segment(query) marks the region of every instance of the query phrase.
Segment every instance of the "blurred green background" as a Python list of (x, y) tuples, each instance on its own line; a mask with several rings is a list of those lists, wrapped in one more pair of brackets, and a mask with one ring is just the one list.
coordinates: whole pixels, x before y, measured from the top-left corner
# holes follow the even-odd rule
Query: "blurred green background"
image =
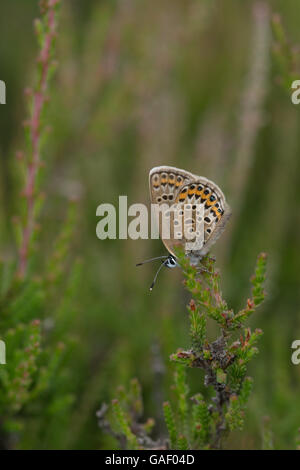
[[(56, 388), (56, 399), (50, 403), (46, 398), (39, 414), (29, 410), (22, 415), (23, 431), (10, 441), (9, 447), (76, 449), (111, 448), (115, 443), (98, 428), (95, 414), (102, 402), (112, 399), (119, 385), (127, 385), (131, 377), (138, 377), (143, 387), (146, 415), (156, 418), (158, 434), (162, 429), (162, 401), (168, 397), (172, 376), (169, 355), (179, 347), (188, 347), (187, 296), (182, 286), (180, 271), (164, 271), (151, 296), (148, 291), (155, 269), (153, 264), (136, 269), (135, 262), (165, 253), (160, 240), (97, 240), (96, 235), (96, 207), (103, 202), (118, 204), (118, 195), (128, 195), (128, 203), (149, 203), (148, 172), (154, 166), (164, 164), (177, 166), (213, 180), (222, 188), (234, 212), (226, 231), (212, 251), (221, 270), (224, 295), (233, 307), (240, 307), (249, 295), (249, 279), (258, 253), (265, 250), (269, 255), (268, 298), (250, 325), (264, 330), (259, 354), (252, 363), (250, 372), (255, 384), (244, 432), (231, 435), (228, 446), (232, 448), (261, 448), (263, 416), (269, 416), (276, 448), (293, 448), (300, 423), (300, 367), (291, 363), (291, 342), (300, 338), (299, 290), (300, 108), (292, 104), (286, 81), (290, 75), (289, 63), (273, 35), (271, 21), (274, 14), (279, 14), (293, 52), (300, 41), (299, 19), (300, 5), (296, 0), (253, 1), (221, 0), (63, 0), (57, 42), (58, 67), (51, 89), (47, 120), (52, 128), (43, 155), (48, 169), (43, 186), (47, 199), (40, 220), (42, 232), (38, 247), (41, 258), (46, 257), (64, 217), (69, 198), (77, 198), (78, 224), (73, 236), (71, 257), (83, 261), (83, 275), (79, 286), (76, 306), (63, 331), (57, 330), (56, 341), (64, 341), (66, 333), (72, 340), (63, 364), (61, 386)], [(37, 48), (32, 21), (39, 16), (38, 2), (34, 0), (1, 2), (0, 77), (7, 85), (7, 105), (0, 105), (0, 237), (2, 258), (14, 257), (15, 250), (12, 219), (21, 193), (16, 176), (16, 151), (24, 147), (22, 123), (26, 116), (24, 89), (33, 81)], [(203, 390), (202, 379), (194, 369), (188, 373), (192, 391)], [(59, 393), (70, 398), (60, 404)]]

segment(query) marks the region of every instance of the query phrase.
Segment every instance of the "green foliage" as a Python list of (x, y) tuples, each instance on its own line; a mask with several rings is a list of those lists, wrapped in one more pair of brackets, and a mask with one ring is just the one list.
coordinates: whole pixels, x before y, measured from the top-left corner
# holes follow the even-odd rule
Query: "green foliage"
[(195, 303), (192, 299), (189, 306), (190, 315), (191, 329), (190, 333), (193, 347), (195, 350), (199, 350), (204, 343), (206, 335), (206, 317), (204, 313), (201, 314), (196, 310)]
[(131, 432), (129, 421), (120, 405), (119, 401), (115, 399), (112, 402), (112, 410), (114, 419), (116, 423), (117, 429), (119, 433), (123, 434), (127, 442), (128, 448), (134, 450), (138, 449), (138, 442), (136, 436)]
[[(170, 164), (209, 178), (221, 187), (233, 211), (231, 220), (213, 249), (222, 272), (221, 285), (231, 312), (243, 314), (231, 322), (231, 356), (247, 339), (246, 327), (263, 329), (259, 358), (245, 363), (245, 355), (256, 354), (255, 343), (225, 370), (214, 363), (217, 384), (228, 387), (240, 398), (242, 382), (251, 374), (255, 379), (255, 390), (242, 414), (245, 424), (242, 431), (230, 433), (226, 448), (261, 448), (261, 416), (269, 415), (276, 449), (293, 448), (300, 421), (299, 392), (299, 368), (290, 361), (292, 341), (300, 337), (299, 310), (300, 259), (298, 206), (300, 182), (299, 136), (300, 108), (291, 103), (291, 80), (299, 79), (300, 3), (279, 1), (229, 2), (222, 8), (216, 0), (153, 2), (142, 0), (104, 2), (64, 0), (56, 14), (57, 28), (52, 43), (42, 110), (39, 118), (39, 164), (36, 168), (35, 191), (27, 193), (28, 165), (33, 159), (32, 120), (35, 98), (40, 86), (42, 63), (40, 59), (49, 17), (44, 8), (34, 36), (32, 25), (38, 11), (38, 0), (1, 3), (0, 27), (4, 46), (0, 48), (1, 75), (7, 86), (7, 105), (0, 105), (0, 339), (6, 341), (7, 365), (0, 365), (1, 381), (1, 448), (42, 449), (110, 449), (120, 443), (101, 430), (95, 433), (95, 412), (100, 403), (127, 394), (127, 387), (116, 393), (117, 384), (129, 384), (131, 377), (138, 376), (142, 385), (145, 411), (156, 420), (155, 435), (167, 435), (161, 403), (169, 399), (177, 426), (180, 420), (176, 390), (169, 391), (174, 379), (166, 358), (181, 345), (189, 345), (173, 355), (184, 366), (193, 364), (201, 350), (205, 361), (214, 362), (208, 345), (222, 327), (223, 317), (213, 308), (208, 316), (205, 307), (189, 313), (194, 323), (183, 313), (187, 295), (179, 284), (179, 270), (163, 270), (151, 296), (146, 293), (155, 268), (148, 263), (142, 272), (134, 267), (136, 262), (164, 253), (161, 240), (98, 240), (95, 235), (95, 209), (101, 202), (117, 203), (119, 194), (128, 194), (128, 202), (148, 202), (147, 171), (158, 164)], [(216, 412), (212, 413), (209, 398), (215, 395), (213, 385), (202, 389), (203, 370), (186, 368), (192, 411), (200, 388), (210, 419), (206, 435), (194, 434), (195, 426), (189, 424), (177, 432), (178, 445), (207, 449), (215, 433)], [(253, 316), (247, 304), (249, 270), (255, 255), (265, 248), (271, 260), (268, 278), (268, 301), (262, 305), (262, 314)], [(30, 342), (31, 323), (40, 319), (40, 346), (27, 382), (20, 386), (18, 364), (28, 360), (25, 351)], [(20, 258), (29, 198), (33, 203), (30, 243), (20, 270)], [(65, 243), (62, 238), (70, 198), (79, 202), (70, 204), (75, 219)], [(21, 408), (16, 412), (7, 394), (10, 387), (22, 395)], [(149, 429), (154, 425), (151, 419), (141, 423)], [(18, 29), (12, 27), (8, 18), (14, 18)], [(162, 437), (157, 446), (168, 447)], [(27, 136), (24, 144), (22, 122)], [(206, 284), (204, 272), (199, 279)]]
[[(119, 442), (119, 446), (124, 449), (138, 450), (150, 445), (154, 448), (156, 444), (150, 437), (154, 424), (154, 420), (150, 418), (145, 422), (141, 422), (141, 418), (143, 413), (143, 405), (140, 385), (137, 379), (132, 379), (128, 391), (121, 387), (118, 390), (118, 398), (113, 399), (109, 406), (104, 403), (101, 408), (97, 413), (98, 421), (99, 425), (104, 431), (109, 433)], [(172, 422), (171, 410), (165, 411)]]
[(298, 432), (296, 439), (296, 449), (299, 450), (300, 450), (300, 429), (299, 427)]
[(188, 416), (188, 412), (187, 399), (189, 391), (186, 381), (186, 372), (184, 367), (180, 366), (176, 369), (175, 376), (175, 385), (174, 389), (176, 397), (178, 404), (178, 411), (180, 424), (182, 429), (185, 429), (186, 424)]
[(265, 450), (272, 450), (274, 449), (273, 438), (273, 434), (271, 429), (271, 425), (270, 418), (266, 416), (266, 417), (263, 418), (262, 440), (262, 449)]
[[(178, 261), (182, 268), (185, 279), (184, 284), (193, 295), (188, 307), (191, 326), (190, 333), (192, 348), (186, 351), (180, 350), (171, 355), (171, 360), (177, 363), (172, 390), (174, 395), (174, 405), (169, 401), (164, 402), (163, 407), (165, 421), (169, 437), (169, 449), (217, 449), (221, 447), (223, 438), (236, 429), (242, 430), (244, 425), (244, 415), (253, 386), (253, 379), (246, 377), (247, 365), (257, 352), (255, 345), (263, 331), (257, 329), (252, 333), (250, 328), (243, 328), (246, 321), (254, 312), (264, 299), (264, 284), (266, 277), (266, 255), (262, 254), (258, 256), (254, 275), (252, 279), (252, 299), (248, 301), (246, 309), (235, 314), (232, 310), (228, 310), (227, 303), (223, 300), (220, 288), (220, 275), (214, 271), (214, 260), (206, 256), (203, 260), (204, 268), (199, 276), (195, 267), (191, 266), (188, 257), (178, 252)], [(204, 386), (212, 388), (214, 393), (205, 398), (199, 393), (190, 398), (185, 367), (202, 369), (205, 373)], [(129, 447), (138, 448), (133, 432), (137, 426), (120, 407), (119, 402), (115, 400), (113, 404), (121, 433)], [(208, 340), (205, 326), (208, 319), (215, 320), (222, 334), (213, 341)], [(135, 387), (128, 395), (123, 392), (123, 400), (128, 409), (128, 402), (135, 403), (136, 388), (140, 397), (139, 389), (134, 381)], [(241, 334), (239, 340), (233, 340), (237, 333)], [(109, 429), (111, 433), (112, 425)]]
[[(246, 377), (247, 365), (257, 352), (255, 345), (262, 333), (258, 328), (253, 333), (249, 328), (244, 328), (244, 334), (242, 331), (244, 324), (264, 299), (264, 287), (266, 268), (266, 255), (262, 254), (258, 257), (254, 275), (252, 279), (252, 299), (248, 299), (246, 308), (236, 313), (228, 309), (227, 303), (223, 300), (220, 288), (220, 275), (214, 269), (214, 260), (207, 256), (203, 261), (204, 268), (199, 279), (195, 267), (190, 266), (188, 258), (178, 252), (178, 258), (184, 273), (186, 287), (193, 294), (193, 298), (189, 305), (191, 328), (192, 349), (186, 351), (180, 350), (171, 356), (172, 360), (188, 366), (202, 369), (205, 373), (205, 385), (213, 388), (214, 396), (210, 397), (207, 402), (200, 396), (194, 397), (195, 404), (192, 413), (188, 411), (190, 407), (187, 400), (188, 388), (184, 383), (181, 369), (179, 369), (181, 380), (179, 381), (177, 372), (175, 390), (179, 390), (177, 397), (179, 411), (184, 410), (184, 416), (192, 415), (194, 422), (184, 426), (182, 422), (178, 432), (183, 435), (182, 430), (187, 429), (186, 439), (191, 448), (203, 448), (207, 445), (211, 448), (220, 448), (223, 437), (236, 428), (242, 429), (244, 422), (244, 414), (252, 388), (252, 378)], [(215, 341), (209, 341), (204, 327), (203, 317), (212, 319), (217, 323), (221, 334)], [(190, 440), (191, 435), (199, 438), (197, 443)], [(240, 339), (235, 339), (236, 333), (240, 333)], [(190, 427), (194, 430), (195, 435), (189, 431)]]
[(40, 347), (41, 339), (41, 329), (39, 320), (36, 320), (27, 325), (19, 323), (15, 329), (10, 328), (7, 332), (7, 339), (9, 345), (13, 350), (14, 354), (9, 359), (9, 368), (1, 368), (1, 380), (2, 384), (1, 399), (2, 416), (13, 416), (20, 411), (23, 406), (30, 400), (35, 391), (32, 385), (35, 381), (35, 377), (37, 372), (37, 365), (41, 351)]
[(286, 91), (290, 93), (291, 85), (294, 80), (299, 79), (299, 62), (298, 58), (299, 56), (297, 48), (292, 45), (288, 39), (286, 32), (284, 29), (281, 18), (279, 14), (274, 14), (272, 18), (272, 28), (274, 41), (273, 44), (273, 53), (275, 69), (277, 74), (277, 80), (283, 88)]
[(205, 401), (200, 393), (199, 393), (193, 397), (192, 416), (193, 436), (194, 444), (196, 448), (205, 448), (209, 444), (209, 440), (211, 435), (211, 431), (212, 421), (211, 414)]
[(163, 405), (164, 411), (165, 420), (169, 435), (171, 449), (176, 449), (177, 447), (177, 443), (179, 438), (174, 417), (174, 414), (170, 403), (166, 401)]
[[(66, 344), (70, 345), (67, 333), (70, 315), (74, 314), (74, 305), (80, 277), (80, 266), (78, 262), (70, 263), (68, 258), (75, 225), (76, 206), (72, 203), (51, 253), (37, 261), (38, 248), (40, 249), (40, 232), (37, 224), (44, 198), (41, 192), (42, 152), (47, 124), (45, 111), (48, 100), (47, 96), (54, 63), (55, 42), (59, 2), (51, 0), (42, 3), (42, 18), (35, 23), (40, 50), (38, 55), (36, 84), (33, 90), (27, 93), (29, 97), (29, 117), (25, 127), (26, 151), (20, 155), (19, 161), (24, 188), (20, 210), (20, 217), (15, 218), (16, 241), (19, 248), (18, 255), (14, 261), (1, 261), (0, 299), (1, 313), (0, 325), (1, 336), (5, 341), (7, 354), (6, 365), (0, 368), (0, 380), (1, 386), (0, 399), (1, 421), (0, 433), (3, 447), (9, 447), (10, 434), (18, 432), (21, 437), (26, 429), (26, 419), (37, 420), (40, 425), (51, 416), (56, 416), (57, 420), (67, 412), (74, 403), (73, 396), (65, 390), (60, 394), (60, 383), (65, 373), (63, 365), (67, 350)], [(43, 419), (39, 418), (40, 413), (44, 414)]]
[(45, 198), (40, 191), (42, 176), (43, 162), (41, 156), (48, 129), (45, 120), (45, 113), (48, 100), (47, 94), (55, 66), (54, 57), (58, 10), (61, 0), (47, 0), (41, 3), (42, 18), (35, 21), (37, 39), (40, 48), (36, 63), (36, 75), (34, 88), (26, 90), (28, 101), (28, 118), (24, 124), (26, 149), (24, 153), (19, 152), (19, 158), (22, 162), (23, 190), (21, 194), (21, 206), (19, 210), (20, 214), (15, 220), (17, 240), (19, 247), (18, 276), (23, 279), (32, 263), (33, 246), (39, 234), (37, 220)]

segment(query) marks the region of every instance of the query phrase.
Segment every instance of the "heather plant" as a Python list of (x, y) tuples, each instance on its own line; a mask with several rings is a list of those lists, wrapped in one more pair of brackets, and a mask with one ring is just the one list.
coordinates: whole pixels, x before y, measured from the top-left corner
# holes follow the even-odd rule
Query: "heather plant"
[[(123, 448), (154, 448), (158, 445), (163, 448), (180, 449), (220, 449), (224, 439), (231, 431), (243, 429), (245, 412), (253, 386), (253, 379), (247, 376), (248, 364), (258, 352), (256, 344), (263, 332), (259, 329), (252, 330), (245, 325), (265, 298), (264, 288), (266, 269), (266, 254), (262, 253), (258, 257), (254, 275), (251, 279), (252, 287), (252, 296), (247, 300), (246, 307), (236, 313), (229, 308), (222, 295), (220, 284), (220, 273), (214, 268), (215, 260), (207, 256), (202, 260), (203, 266), (200, 276), (195, 266), (191, 266), (187, 257), (179, 253), (179, 262), (183, 271), (185, 288), (193, 295), (188, 307), (189, 312), (191, 347), (187, 349), (180, 349), (170, 357), (176, 364), (173, 391), (174, 399), (163, 403), (165, 421), (169, 436), (168, 440), (151, 441), (147, 433), (153, 428), (145, 424), (141, 424), (136, 420), (143, 414), (139, 388), (136, 381), (132, 381), (132, 390), (113, 400), (109, 408), (104, 404), (98, 413), (100, 426), (109, 431), (117, 438)], [(203, 389), (191, 397), (186, 375), (186, 368), (196, 368), (204, 371), (204, 386), (209, 388), (212, 393), (205, 395)], [(208, 324), (211, 320), (216, 326), (219, 333), (215, 339), (211, 339), (208, 333)]]
[(272, 23), (273, 40), (272, 49), (274, 61), (274, 67), (276, 75), (276, 82), (281, 85), (283, 89), (289, 93), (291, 92), (291, 85), (293, 81), (299, 79), (299, 46), (291, 43), (287, 36), (287, 34), (283, 25), (281, 17), (279, 14), (273, 14), (271, 25)]
[[(95, 235), (95, 209), (101, 202), (116, 203), (120, 194), (128, 195), (128, 202), (148, 203), (147, 172), (153, 166), (165, 164), (183, 168), (213, 180), (223, 188), (233, 210), (232, 221), (214, 248), (222, 274), (222, 285), (229, 306), (237, 313), (248, 292), (249, 269), (256, 254), (265, 249), (269, 254), (268, 299), (260, 308), (261, 316), (251, 315), (246, 322), (252, 333), (258, 325), (264, 332), (258, 360), (249, 361), (246, 374), (255, 378), (255, 388), (246, 406), (244, 431), (221, 431), (223, 446), (240, 448), (285, 448), (293, 448), (300, 421), (299, 392), (299, 367), (291, 363), (291, 343), (300, 337), (299, 308), (299, 219), (297, 209), (299, 198), (299, 106), (291, 103), (291, 81), (299, 78), (298, 56), (300, 3), (258, 0), (252, 2), (179, 0), (151, 2), (146, 0), (80, 1), (65, 0), (56, 5), (55, 28), (46, 68), (49, 73), (39, 120), (39, 157), (33, 198), (28, 191), (28, 165), (32, 158), (32, 112), (43, 62), (34, 61), (44, 45), (48, 5), (43, 1), (41, 20), (35, 25), (41, 32), (34, 38), (32, 23), (38, 14), (38, 0), (2, 2), (0, 24), (2, 39), (0, 45), (1, 79), (6, 83), (7, 103), (0, 106), (0, 241), (1, 275), (0, 338), (6, 342), (6, 364), (1, 364), (1, 446), (7, 448), (110, 448), (120, 444), (108, 434), (97, 430), (95, 413), (101, 402), (109, 403), (119, 384), (129, 384), (132, 377), (138, 377), (143, 387), (144, 413), (132, 421), (143, 425), (151, 415), (156, 423), (148, 437), (167, 447), (162, 402), (168, 400), (179, 434), (185, 437), (178, 416), (173, 369), (185, 372), (189, 398), (201, 393), (206, 405), (215, 407), (213, 385), (204, 386), (204, 370), (168, 360), (181, 344), (189, 352), (189, 322), (184, 310), (191, 294), (180, 286), (180, 269), (161, 273), (159, 283), (150, 297), (146, 291), (154, 270), (148, 264), (142, 272), (135, 269), (136, 262), (162, 253), (161, 240), (98, 240)], [(13, 405), (12, 398), (24, 378), (15, 364), (29, 360), (30, 380), (18, 394), (23, 404)], [(207, 343), (218, 340), (217, 321), (207, 317)], [(231, 332), (233, 342), (245, 338), (244, 327)], [(34, 208), (27, 233), (27, 209), (32, 200)], [(33, 341), (32, 355), (24, 350)], [(262, 422), (262, 416), (269, 416), (269, 424)], [(84, 260), (84, 276), (81, 265), (78, 255)], [(204, 272), (198, 279), (207, 284)], [(24, 144), (23, 121), (27, 138)], [(76, 196), (77, 204), (68, 201)], [(196, 403), (187, 399), (189, 407)]]
[[(25, 145), (24, 150), (17, 152), (19, 179), (23, 189), (20, 195), (19, 215), (15, 216), (13, 222), (16, 234), (17, 252), (13, 258), (1, 260), (0, 295), (1, 318), (0, 323), (0, 334), (6, 345), (6, 364), (0, 368), (0, 425), (1, 445), (8, 448), (17, 444), (24, 429), (24, 420), (37, 419), (42, 411), (47, 415), (43, 401), (47, 397), (49, 411), (57, 397), (49, 392), (50, 384), (52, 393), (59, 381), (56, 377), (67, 348), (68, 338), (61, 335), (65, 342), (54, 339), (54, 332), (64, 333), (67, 318), (74, 310), (72, 306), (78, 284), (80, 268), (79, 263), (70, 264), (68, 257), (76, 216), (76, 205), (72, 203), (66, 209), (66, 217), (53, 244), (52, 252), (41, 262), (40, 228), (38, 222), (44, 199), (42, 187), (44, 164), (45, 138), (47, 134), (47, 118), (46, 107), (49, 100), (50, 82), (55, 66), (54, 58), (57, 29), (59, 0), (48, 0), (41, 2), (41, 18), (35, 21), (35, 26), (39, 49), (36, 65), (35, 87), (26, 90), (28, 101), (28, 117), (24, 124), (25, 132)], [(61, 405), (57, 412), (67, 410), (73, 399), (69, 394), (62, 394), (59, 398)]]

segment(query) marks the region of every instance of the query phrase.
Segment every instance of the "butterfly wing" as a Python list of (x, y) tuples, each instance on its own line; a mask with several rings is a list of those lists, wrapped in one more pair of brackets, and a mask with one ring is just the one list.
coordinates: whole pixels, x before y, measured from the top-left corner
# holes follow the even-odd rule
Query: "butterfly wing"
[[(152, 204), (162, 205), (166, 203), (169, 207), (176, 203), (182, 209), (181, 213), (182, 221), (175, 221), (172, 213), (167, 214), (170, 218), (170, 233), (168, 238), (164, 237), (162, 231), (162, 223), (159, 224), (160, 235), (164, 244), (169, 252), (175, 256), (174, 250), (176, 246), (181, 246), (185, 249), (193, 264), (197, 264), (198, 260), (204, 256), (219, 237), (224, 230), (226, 224), (231, 214), (231, 211), (220, 188), (213, 182), (207, 179), (174, 167), (164, 166), (153, 168), (150, 172), (149, 177), (151, 200)], [(196, 218), (200, 204), (203, 211), (204, 236), (203, 245), (200, 249), (188, 251), (186, 249), (187, 245), (190, 241), (183, 235), (176, 233), (176, 223), (183, 227), (185, 222), (190, 224), (195, 233), (197, 225)], [(189, 220), (184, 220), (185, 209), (189, 209)]]
[(175, 198), (178, 193), (183, 186), (190, 181), (194, 180), (194, 175), (188, 172), (174, 167), (166, 166), (160, 166), (152, 169), (149, 174), (149, 181), (151, 200), (152, 204), (158, 204), (167, 203), (171, 205), (175, 202)]
[[(149, 174), (149, 185), (150, 189), (151, 203), (160, 206), (165, 205), (172, 206), (175, 202), (180, 191), (187, 183), (193, 180), (194, 176), (192, 173), (174, 167), (166, 166), (160, 166), (152, 169)], [(160, 236), (166, 248), (171, 254), (175, 256), (174, 250), (175, 246), (182, 246), (184, 243), (184, 239), (176, 239), (174, 231), (174, 221), (170, 220), (170, 235), (167, 239), (163, 237), (162, 228), (162, 223), (158, 218)]]

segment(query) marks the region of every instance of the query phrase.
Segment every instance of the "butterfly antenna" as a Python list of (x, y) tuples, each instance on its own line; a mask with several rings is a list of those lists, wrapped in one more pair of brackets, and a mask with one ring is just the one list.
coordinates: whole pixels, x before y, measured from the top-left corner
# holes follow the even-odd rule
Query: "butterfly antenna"
[(154, 278), (149, 290), (152, 291), (157, 279), (159, 273), (163, 266), (165, 266), (165, 262), (167, 261), (164, 261), (160, 266), (157, 271)]
[(156, 260), (160, 260), (166, 258), (167, 258), (169, 257), (165, 255), (163, 256), (155, 257), (144, 261), (136, 264), (136, 266), (140, 266), (146, 263), (151, 262)]

